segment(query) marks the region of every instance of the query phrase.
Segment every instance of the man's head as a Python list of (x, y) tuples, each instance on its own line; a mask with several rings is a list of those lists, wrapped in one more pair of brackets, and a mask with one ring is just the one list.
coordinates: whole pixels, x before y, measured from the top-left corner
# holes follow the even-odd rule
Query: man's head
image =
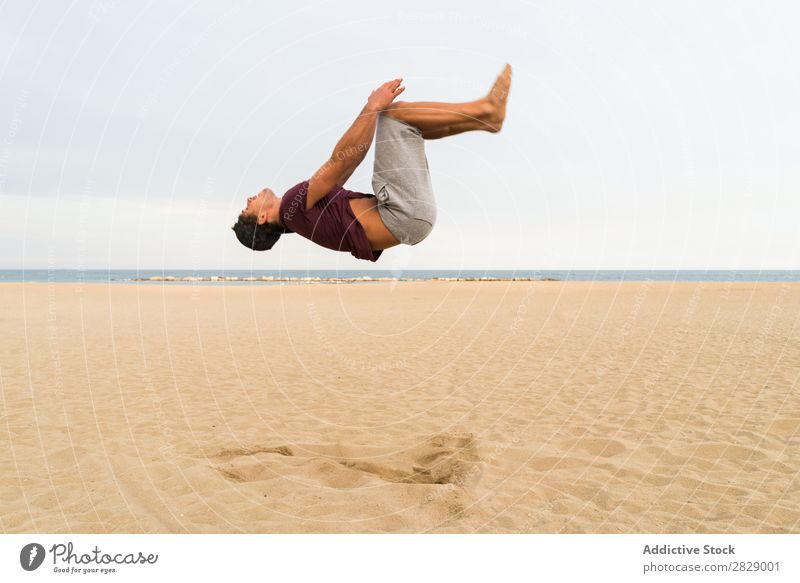
[(245, 208), (240, 214), (236, 223), (232, 227), (240, 243), (252, 250), (261, 251), (271, 249), (282, 233), (288, 232), (280, 223), (279, 214), (280, 198), (276, 196), (272, 190), (267, 188), (255, 195), (248, 198)]

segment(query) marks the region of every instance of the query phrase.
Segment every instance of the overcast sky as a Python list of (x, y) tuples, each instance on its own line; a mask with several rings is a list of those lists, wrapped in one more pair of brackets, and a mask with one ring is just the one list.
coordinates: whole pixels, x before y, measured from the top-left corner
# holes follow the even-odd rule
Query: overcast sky
[[(613, 269), (800, 268), (800, 76), (798, 70), (800, 8), (793, 2), (435, 2), (166, 2), (33, 2), (16, 0), (0, 6), (0, 268), (225, 268), (229, 269), (382, 268)], [(425, 144), (440, 212), (436, 229), (421, 245), (391, 249), (375, 264), (320, 248), (295, 235), (285, 236), (271, 252), (253, 253), (239, 244), (230, 228), (246, 197), (267, 186), (279, 194), (317, 170), (377, 85), (398, 75), (405, 78), (404, 100), (464, 101), (484, 95), (506, 60), (516, 70), (505, 125), (501, 134), (474, 133)], [(370, 192), (371, 152), (347, 184), (350, 189)]]

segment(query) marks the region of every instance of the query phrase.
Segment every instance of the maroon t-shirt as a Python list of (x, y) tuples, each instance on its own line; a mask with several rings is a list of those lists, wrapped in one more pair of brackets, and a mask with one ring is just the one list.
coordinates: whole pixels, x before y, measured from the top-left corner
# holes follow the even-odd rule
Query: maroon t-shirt
[(338, 184), (323, 197), (310, 209), (306, 209), (308, 186), (307, 179), (290, 188), (282, 197), (279, 208), (281, 220), (285, 228), (326, 248), (338, 251), (350, 252), (356, 258), (372, 261), (377, 261), (381, 254), (381, 250), (372, 250), (362, 226), (356, 219), (349, 204), (349, 198), (369, 198), (375, 195), (346, 190)]

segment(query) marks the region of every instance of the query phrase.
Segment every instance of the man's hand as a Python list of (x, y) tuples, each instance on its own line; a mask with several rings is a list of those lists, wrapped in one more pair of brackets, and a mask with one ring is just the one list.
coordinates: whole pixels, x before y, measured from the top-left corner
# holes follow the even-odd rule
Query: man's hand
[(390, 106), (393, 101), (405, 88), (400, 86), (403, 79), (399, 78), (383, 84), (371, 93), (367, 103), (356, 120), (338, 142), (331, 156), (309, 180), (306, 204), (306, 209), (310, 209), (335, 186), (344, 184), (364, 158), (371, 144), (375, 133), (378, 114)]
[(402, 78), (398, 78), (383, 84), (372, 92), (368, 99), (367, 106), (371, 111), (378, 112), (385, 110), (393, 101), (399, 95), (404, 91), (405, 87), (401, 87)]
[(383, 84), (372, 92), (366, 105), (356, 120), (338, 142), (331, 156), (310, 179), (306, 202), (306, 209), (310, 209), (335, 186), (344, 184), (364, 158), (372, 142), (376, 127), (378, 114), (390, 106), (394, 99), (406, 89), (401, 87), (402, 77)]

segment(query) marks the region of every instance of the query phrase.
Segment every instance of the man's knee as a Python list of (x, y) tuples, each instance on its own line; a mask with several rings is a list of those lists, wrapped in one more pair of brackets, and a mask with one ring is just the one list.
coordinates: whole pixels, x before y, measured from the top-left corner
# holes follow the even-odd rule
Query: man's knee
[(400, 119), (401, 117), (396, 110), (404, 108), (407, 104), (407, 102), (401, 101), (396, 101), (389, 105), (383, 112), (390, 117), (396, 119)]

